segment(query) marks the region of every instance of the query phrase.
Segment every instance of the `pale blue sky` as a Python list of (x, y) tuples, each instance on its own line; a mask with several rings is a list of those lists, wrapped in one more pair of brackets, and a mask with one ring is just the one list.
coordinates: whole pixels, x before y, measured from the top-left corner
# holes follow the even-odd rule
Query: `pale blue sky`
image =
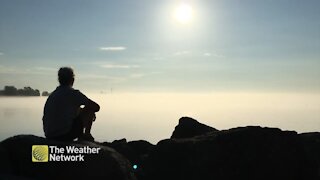
[[(314, 0), (193, 0), (186, 1), (172, 0), (151, 1), (147, 0), (25, 0), (0, 0), (0, 86), (8, 85), (27, 86), (52, 91), (57, 85), (57, 72), (59, 66), (73, 66), (76, 73), (76, 88), (94, 92), (107, 91), (111, 88), (120, 91), (213, 91), (217, 90), (230, 91), (320, 91), (320, 1)], [(172, 16), (175, 9), (182, 1), (193, 7), (194, 15), (192, 22), (180, 25)]]

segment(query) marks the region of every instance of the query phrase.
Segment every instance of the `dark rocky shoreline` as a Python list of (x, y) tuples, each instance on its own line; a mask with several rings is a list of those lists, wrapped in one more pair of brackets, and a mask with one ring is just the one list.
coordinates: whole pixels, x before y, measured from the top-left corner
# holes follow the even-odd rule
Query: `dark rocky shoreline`
[[(203, 124), (191, 118), (183, 117), (179, 121), (170, 139), (165, 139), (154, 145), (144, 140), (127, 142), (125, 139), (102, 143), (78, 142), (58, 142), (31, 135), (20, 135), (9, 138), (0, 143), (0, 179), (57, 179), (76, 178), (80, 179), (93, 178), (119, 180), (155, 180), (172, 179), (183, 180), (216, 179), (222, 180), (227, 179), (257, 179), (316, 180), (320, 179), (320, 132), (298, 134), (294, 131), (283, 131), (277, 128), (266, 128), (255, 126), (240, 127), (221, 131)], [(36, 163), (31, 161), (31, 146), (39, 144), (62, 146), (73, 145), (79, 147), (89, 146), (94, 147), (99, 147), (103, 150), (97, 155), (89, 155), (85, 162), (58, 162)]]

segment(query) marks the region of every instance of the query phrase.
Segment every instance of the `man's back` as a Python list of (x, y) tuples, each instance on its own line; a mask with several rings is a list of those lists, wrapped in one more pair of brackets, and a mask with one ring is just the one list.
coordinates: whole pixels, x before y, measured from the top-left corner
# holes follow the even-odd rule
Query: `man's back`
[(78, 116), (80, 106), (86, 104), (88, 98), (79, 91), (72, 88), (68, 86), (59, 86), (55, 91), (51, 93), (47, 100), (44, 108), (43, 125), (44, 130), (46, 137), (53, 137), (61, 135), (67, 133), (72, 127), (73, 120)]

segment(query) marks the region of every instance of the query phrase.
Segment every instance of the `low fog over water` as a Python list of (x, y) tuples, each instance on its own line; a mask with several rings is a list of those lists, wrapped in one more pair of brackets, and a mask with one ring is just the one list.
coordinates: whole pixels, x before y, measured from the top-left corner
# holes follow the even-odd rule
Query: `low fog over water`
[[(228, 93), (217, 92), (215, 93), (137, 93), (89, 94), (88, 97), (96, 101), (101, 105), (101, 109), (98, 113), (96, 122), (93, 125), (92, 133), (97, 141), (112, 141), (116, 139), (125, 138), (132, 140), (144, 139), (153, 143), (157, 143), (161, 139), (169, 138), (180, 117), (185, 116), (189, 116), (218, 129), (226, 129), (241, 126), (254, 125), (274, 127), (278, 127), (284, 130), (294, 130), (300, 132), (320, 131), (320, 94), (294, 93), (234, 93), (236, 92)], [(42, 119), (43, 107), (47, 97), (0, 97), (0, 140), (19, 134), (32, 134), (43, 136), (42, 125)]]

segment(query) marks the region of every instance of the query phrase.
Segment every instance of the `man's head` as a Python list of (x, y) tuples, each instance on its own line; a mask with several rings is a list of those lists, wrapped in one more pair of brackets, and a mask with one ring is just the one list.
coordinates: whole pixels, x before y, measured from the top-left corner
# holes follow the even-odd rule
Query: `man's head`
[(74, 82), (74, 73), (72, 68), (68, 67), (61, 67), (58, 72), (58, 78), (60, 85), (65, 86), (72, 86)]

